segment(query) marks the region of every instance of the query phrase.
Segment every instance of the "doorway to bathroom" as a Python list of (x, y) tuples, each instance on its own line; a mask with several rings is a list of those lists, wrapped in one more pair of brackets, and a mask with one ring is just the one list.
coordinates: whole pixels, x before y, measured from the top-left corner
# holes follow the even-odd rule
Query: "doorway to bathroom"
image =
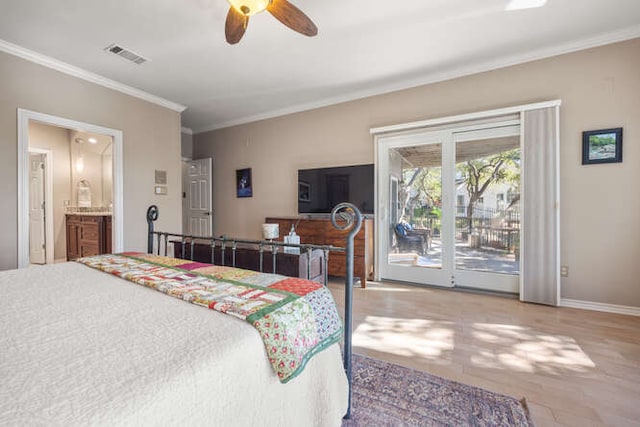
[(108, 242), (109, 252), (122, 251), (123, 242), (122, 205), (122, 132), (98, 126), (25, 110), (19, 110), (18, 161), (18, 195), (19, 201), (18, 264), (20, 268), (30, 265), (67, 261), (70, 241), (67, 225), (75, 214), (105, 222), (103, 239)]

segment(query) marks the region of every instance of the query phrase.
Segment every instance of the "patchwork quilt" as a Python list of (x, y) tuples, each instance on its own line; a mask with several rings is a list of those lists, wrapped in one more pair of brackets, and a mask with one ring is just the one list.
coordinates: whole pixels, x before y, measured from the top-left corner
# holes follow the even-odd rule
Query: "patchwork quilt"
[(250, 323), (259, 333), (264, 343), (267, 356), (280, 382), (286, 383), (301, 373), (309, 359), (315, 354), (341, 339), (343, 328), (335, 303), (329, 289), (316, 282), (224, 266), (218, 266), (179, 259), (134, 252), (126, 252), (119, 254), (108, 254), (82, 258), (76, 261), (86, 265), (156, 290), (173, 297), (242, 319)]

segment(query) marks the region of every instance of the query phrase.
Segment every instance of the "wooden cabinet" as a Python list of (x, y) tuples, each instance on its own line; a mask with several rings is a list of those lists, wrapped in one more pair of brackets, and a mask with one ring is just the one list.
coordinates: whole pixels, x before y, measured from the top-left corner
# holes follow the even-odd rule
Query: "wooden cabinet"
[[(345, 248), (347, 232), (338, 230), (334, 228), (329, 218), (311, 218), (305, 219), (276, 217), (278, 218), (266, 218), (265, 223), (279, 223), (280, 236), (279, 241), (290, 231), (291, 225), (297, 223), (296, 232), (300, 237), (302, 243), (308, 243), (322, 245), (331, 245)], [(374, 250), (373, 219), (365, 217), (360, 230), (354, 239), (354, 278), (360, 278), (362, 288), (366, 287), (366, 279), (373, 280)], [(346, 276), (346, 262), (344, 254), (336, 253), (330, 253), (329, 257), (328, 274), (341, 277)]]
[(67, 260), (71, 261), (77, 258), (107, 253), (111, 252), (111, 215), (96, 215), (66, 214), (66, 234)]

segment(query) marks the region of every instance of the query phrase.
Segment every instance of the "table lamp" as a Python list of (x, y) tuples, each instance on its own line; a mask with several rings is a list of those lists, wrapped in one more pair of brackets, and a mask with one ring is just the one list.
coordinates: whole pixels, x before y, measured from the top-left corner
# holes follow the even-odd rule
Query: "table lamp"
[(268, 223), (266, 224), (262, 224), (263, 237), (265, 240), (269, 240), (276, 239), (279, 237), (279, 224), (272, 224)]

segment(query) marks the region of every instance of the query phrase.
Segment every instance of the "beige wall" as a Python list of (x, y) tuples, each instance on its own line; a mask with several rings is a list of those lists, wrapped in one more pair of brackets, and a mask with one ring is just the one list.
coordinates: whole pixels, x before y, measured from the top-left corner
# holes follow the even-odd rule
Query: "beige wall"
[[(265, 216), (296, 215), (297, 168), (355, 164), (374, 162), (374, 144), (369, 128), (561, 98), (561, 220), (562, 264), (570, 267), (570, 275), (562, 281), (562, 298), (640, 307), (640, 220), (640, 193), (636, 188), (640, 178), (640, 38), (629, 41), (452, 80), (273, 119), (196, 135), (194, 157), (212, 156), (214, 160), (215, 233), (259, 238), (260, 225)], [(618, 164), (581, 166), (581, 131), (619, 126), (624, 127), (624, 163)], [(253, 168), (254, 197), (242, 199), (235, 198), (235, 168)]]
[(50, 150), (52, 152), (53, 164), (53, 215), (54, 237), (54, 259), (58, 260), (62, 259), (66, 259), (66, 240), (64, 202), (71, 200), (71, 184), (69, 130), (36, 122), (29, 123), (29, 144), (30, 148), (37, 148)]
[[(0, 270), (17, 267), (17, 109), (21, 108), (123, 131), (124, 171), (124, 247), (128, 250), (146, 250), (146, 226), (145, 211), (150, 204), (157, 204), (161, 210), (157, 228), (165, 230), (181, 230), (180, 173), (180, 113), (156, 105), (52, 70), (4, 53), (0, 53), (0, 195), (0, 236)], [(153, 191), (155, 169), (167, 170), (169, 191), (167, 196), (154, 196)]]
[(193, 159), (193, 135), (186, 133), (181, 133), (181, 154), (182, 158), (189, 159)]

